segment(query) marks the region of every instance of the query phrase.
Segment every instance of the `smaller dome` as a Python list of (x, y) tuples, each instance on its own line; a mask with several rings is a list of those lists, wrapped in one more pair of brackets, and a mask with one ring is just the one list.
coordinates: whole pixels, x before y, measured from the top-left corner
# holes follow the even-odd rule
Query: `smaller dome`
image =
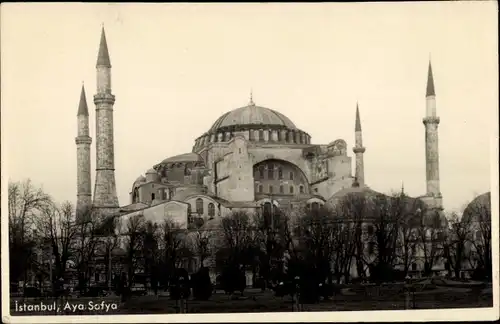
[(194, 153), (190, 152), (192, 153), (187, 153), (178, 155), (164, 159), (161, 163), (163, 164), (170, 163), (192, 162), (203, 162), (203, 158), (198, 154)]
[(463, 213), (463, 217), (472, 220), (470, 221), (475, 221), (486, 220), (487, 218), (491, 219), (491, 192), (486, 192), (474, 198), (465, 208)]
[(382, 194), (380, 193), (375, 191), (366, 186), (362, 186), (364, 187), (349, 187), (339, 190), (328, 199), (329, 202), (333, 202), (333, 201), (341, 199), (349, 195), (364, 195), (368, 197), (374, 197)]
[(152, 169), (150, 169), (145, 173), (148, 174), (155, 174), (159, 173), (155, 170), (151, 168)]
[(136, 180), (135, 182), (143, 182), (147, 179), (142, 175), (140, 175)]

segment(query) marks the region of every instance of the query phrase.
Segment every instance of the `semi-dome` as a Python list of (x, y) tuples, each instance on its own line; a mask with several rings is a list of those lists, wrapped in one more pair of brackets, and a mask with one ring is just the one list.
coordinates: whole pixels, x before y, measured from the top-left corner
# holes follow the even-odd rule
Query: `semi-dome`
[(148, 174), (157, 174), (157, 171), (152, 168), (150, 169), (146, 172), (146, 176)]
[(220, 129), (224, 129), (236, 126), (249, 125), (267, 125), (280, 126), (292, 130), (298, 129), (297, 128), (294, 123), (286, 116), (274, 110), (256, 105), (251, 101), (247, 106), (235, 109), (228, 112), (219, 117), (212, 126), (209, 131), (209, 133), (213, 133)]
[(146, 180), (146, 178), (142, 175), (140, 175), (136, 180), (135, 182), (137, 183), (140, 182), (145, 182)]

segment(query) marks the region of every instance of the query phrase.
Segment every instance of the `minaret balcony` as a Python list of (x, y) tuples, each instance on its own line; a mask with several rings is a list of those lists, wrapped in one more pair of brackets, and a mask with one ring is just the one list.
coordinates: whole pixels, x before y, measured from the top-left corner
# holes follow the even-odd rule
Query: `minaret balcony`
[(364, 153), (366, 149), (364, 148), (366, 147), (353, 147), (353, 152), (356, 153)]
[(77, 145), (82, 144), (89, 144), (89, 146), (92, 142), (92, 138), (88, 136), (79, 136), (75, 137), (75, 142)]
[(424, 125), (431, 124), (439, 124), (440, 122), (440, 118), (436, 116), (428, 116), (423, 118), (423, 123)]
[(114, 104), (115, 100), (115, 96), (109, 93), (99, 93), (94, 95), (94, 103), (97, 104), (95, 105), (104, 103), (107, 104)]

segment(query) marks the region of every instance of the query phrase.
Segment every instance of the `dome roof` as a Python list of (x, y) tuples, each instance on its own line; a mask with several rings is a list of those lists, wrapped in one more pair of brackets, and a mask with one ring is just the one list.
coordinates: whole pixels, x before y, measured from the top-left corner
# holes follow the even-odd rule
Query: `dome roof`
[(140, 175), (136, 180), (135, 182), (142, 182), (146, 180), (146, 178), (142, 175)]
[(349, 187), (342, 189), (338, 191), (329, 198), (328, 201), (329, 203), (333, 204), (337, 201), (344, 198), (345, 197), (351, 195), (362, 195), (368, 197), (373, 197), (384, 194), (382, 194), (373, 190), (366, 186), (361, 187), (357, 187), (353, 186), (354, 187)]
[(289, 118), (282, 114), (274, 110), (256, 105), (252, 102), (247, 106), (235, 109), (224, 114), (216, 120), (208, 132), (212, 133), (221, 128), (222, 128), (240, 125), (273, 125), (282, 126), (293, 130), (297, 128)]
[(161, 162), (162, 164), (167, 163), (171, 163), (190, 162), (202, 162), (204, 161), (202, 157), (199, 154), (190, 152), (192, 153), (188, 153), (182, 154), (167, 158)]
[(472, 221), (481, 219), (486, 220), (487, 217), (491, 218), (491, 192), (486, 192), (476, 197), (468, 204), (463, 213), (463, 217), (469, 218), (472, 217)]

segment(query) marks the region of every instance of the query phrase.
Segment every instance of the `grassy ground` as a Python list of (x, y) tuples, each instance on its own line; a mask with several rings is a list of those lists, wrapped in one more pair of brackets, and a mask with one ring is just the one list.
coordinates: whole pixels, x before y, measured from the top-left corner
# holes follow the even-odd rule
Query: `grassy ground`
[[(222, 293), (217, 293), (208, 301), (202, 301), (188, 300), (188, 313), (213, 313), (268, 312), (293, 312), (293, 303), (290, 297), (281, 298), (275, 297), (271, 291), (263, 292), (259, 290), (250, 289), (245, 292), (244, 296), (234, 300), (229, 296)], [(57, 315), (146, 314), (165, 314), (177, 312), (176, 302), (165, 296), (144, 296), (134, 297), (125, 303), (121, 303), (119, 297), (95, 298), (75, 298), (66, 301), (71, 305), (84, 305), (84, 310), (73, 310), (59, 311)], [(327, 301), (322, 301), (317, 304), (303, 305), (303, 311), (349, 311), (372, 310), (403, 310), (405, 303), (405, 295), (396, 287), (389, 286), (378, 291), (354, 289), (355, 293), (338, 295)], [(479, 289), (471, 289), (465, 294), (462, 290), (459, 294), (454, 288), (447, 289), (436, 289), (435, 293), (430, 291), (422, 294), (414, 294), (415, 309), (456, 308), (491, 307), (492, 303), (491, 295), (482, 295)], [(12, 315), (55, 315), (55, 312), (46, 313), (36, 312), (15, 312), (15, 301), (18, 300), (18, 307), (23, 301), (19, 299), (11, 300), (11, 309)], [(107, 305), (116, 304), (118, 310), (89, 310), (89, 302), (101, 304), (103, 300)], [(66, 300), (59, 303), (61, 309), (65, 304)], [(25, 303), (38, 303), (34, 299)], [(45, 299), (46, 303), (53, 302)]]

